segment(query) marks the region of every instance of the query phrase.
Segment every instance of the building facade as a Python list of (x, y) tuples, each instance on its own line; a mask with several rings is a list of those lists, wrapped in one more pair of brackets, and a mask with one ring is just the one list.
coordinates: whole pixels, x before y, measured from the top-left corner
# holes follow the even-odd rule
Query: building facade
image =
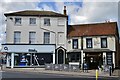
[(73, 25), (69, 26), (68, 35), (68, 43), (67, 50), (67, 57), (70, 64), (74, 64), (81, 65), (81, 66), (85, 63), (87, 63), (89, 69), (96, 69), (99, 67), (97, 66), (108, 65), (112, 65), (114, 68), (119, 66), (118, 61), (119, 57), (117, 56), (119, 55), (118, 50), (119, 38), (117, 24), (116, 22), (106, 22), (108, 23), (103, 23), (89, 24), (77, 25)]
[[(51, 63), (55, 64), (55, 62), (57, 63), (61, 63), (61, 64), (65, 63), (65, 52), (64, 50), (66, 50), (67, 25), (67, 17), (65, 7), (64, 8), (64, 14), (62, 14), (50, 11), (34, 11), (30, 10), (22, 11), (11, 13), (6, 13), (5, 15), (7, 19), (6, 28), (6, 44), (2, 44), (2, 52), (6, 52), (7, 54), (7, 67), (12, 67), (10, 68), (17, 67), (28, 67), (44, 65), (46, 63)], [(64, 54), (62, 55), (57, 54), (57, 56), (55, 55), (55, 51), (56, 49), (58, 53), (63, 52), (64, 52)], [(58, 60), (59, 58), (59, 62)]]
[(7, 22), (6, 23), (6, 43), (2, 45), (2, 52), (6, 52), (7, 54), (7, 60), (6, 62), (8, 67), (14, 68), (15, 67), (32, 67), (36, 66), (38, 67), (45, 64), (63, 64), (68, 63), (71, 65), (78, 65), (82, 68), (84, 63), (88, 64), (89, 69), (95, 69), (99, 67), (97, 66), (108, 65), (112, 65), (114, 68), (120, 66), (119, 61), (118, 45), (119, 41), (118, 27), (116, 22), (99, 23), (91, 24), (72, 25), (68, 26), (68, 17), (66, 14), (66, 7), (64, 7), (64, 14), (62, 14), (50, 11), (35, 11), (29, 10), (10, 13), (5, 14)]

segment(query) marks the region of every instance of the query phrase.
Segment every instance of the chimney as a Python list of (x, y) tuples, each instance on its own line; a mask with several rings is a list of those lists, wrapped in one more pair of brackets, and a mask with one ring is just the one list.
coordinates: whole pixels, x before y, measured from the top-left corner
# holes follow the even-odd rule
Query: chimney
[(68, 15), (66, 13), (66, 6), (64, 6), (64, 15)]

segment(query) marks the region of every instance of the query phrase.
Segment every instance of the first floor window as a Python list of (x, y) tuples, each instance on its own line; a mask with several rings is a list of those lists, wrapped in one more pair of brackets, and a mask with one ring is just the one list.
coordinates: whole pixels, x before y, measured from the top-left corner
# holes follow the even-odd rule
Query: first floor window
[(49, 44), (50, 42), (50, 32), (44, 32), (44, 44)]
[(16, 43), (20, 43), (21, 36), (21, 32), (17, 31), (15, 32), (14, 33), (14, 41), (15, 45)]
[(73, 49), (78, 49), (78, 39), (73, 39)]
[(86, 40), (86, 44), (87, 48), (92, 48), (92, 38), (87, 38)]
[(29, 44), (34, 44), (35, 42), (35, 34), (37, 33), (33, 32), (29, 32)]
[(101, 48), (107, 48), (107, 38), (101, 38)]

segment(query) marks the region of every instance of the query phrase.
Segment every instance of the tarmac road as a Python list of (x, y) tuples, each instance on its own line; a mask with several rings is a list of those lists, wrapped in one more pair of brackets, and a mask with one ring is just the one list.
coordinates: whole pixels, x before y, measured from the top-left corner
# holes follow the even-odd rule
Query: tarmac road
[[(96, 80), (96, 78), (95, 77), (81, 76), (73, 76), (69, 75), (57, 74), (43, 73), (28, 72), (21, 72), (17, 71), (19, 72), (15, 71), (3, 71), (2, 74), (2, 80)], [(120, 80), (119, 78), (113, 77), (99, 77), (98, 80)]]

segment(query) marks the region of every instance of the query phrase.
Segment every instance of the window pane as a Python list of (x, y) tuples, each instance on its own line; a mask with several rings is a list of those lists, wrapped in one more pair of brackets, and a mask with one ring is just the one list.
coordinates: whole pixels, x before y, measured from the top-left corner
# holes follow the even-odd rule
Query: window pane
[(36, 24), (36, 18), (30, 18), (30, 24)]
[(15, 18), (15, 24), (21, 24), (21, 18)]
[(44, 44), (49, 44), (50, 42), (50, 32), (44, 32)]
[(14, 43), (20, 43), (20, 40), (21, 32), (14, 32)]
[(33, 32), (29, 32), (29, 43), (31, 44), (35, 43), (35, 34), (37, 33)]
[(73, 49), (78, 49), (78, 39), (73, 39)]
[(87, 48), (92, 48), (92, 38), (87, 38), (89, 39), (86, 39)]
[(44, 21), (44, 25), (46, 26), (50, 26), (50, 19), (45, 18)]
[(107, 38), (101, 38), (101, 48), (106, 48), (107, 46)]

